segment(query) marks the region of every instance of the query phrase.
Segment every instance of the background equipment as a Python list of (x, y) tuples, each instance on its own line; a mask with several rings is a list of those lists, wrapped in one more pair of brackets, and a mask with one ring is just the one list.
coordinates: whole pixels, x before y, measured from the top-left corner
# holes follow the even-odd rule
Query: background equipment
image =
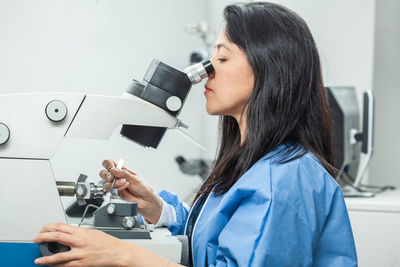
[(373, 153), (374, 117), (374, 99), (371, 91), (367, 91), (363, 93), (362, 127), (360, 127), (360, 114), (355, 87), (349, 86), (328, 86), (326, 89), (327, 98), (330, 109), (332, 124), (332, 130), (334, 154), (334, 166), (338, 169), (337, 180), (342, 186), (344, 195), (350, 197), (372, 197), (376, 193), (389, 189), (395, 189), (391, 186), (385, 186), (381, 187), (377, 186), (365, 185), (361, 184)]

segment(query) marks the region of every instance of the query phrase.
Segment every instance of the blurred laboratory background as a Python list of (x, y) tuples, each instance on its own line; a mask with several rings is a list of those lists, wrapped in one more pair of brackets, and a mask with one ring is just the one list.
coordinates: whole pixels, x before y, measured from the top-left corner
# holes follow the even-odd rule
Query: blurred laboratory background
[[(219, 0), (151, 0), (145, 1), (123, 0), (0, 0), (0, 94), (42, 92), (73, 92), (96, 95), (122, 95), (133, 79), (141, 81), (151, 61), (155, 58), (179, 69), (212, 56), (215, 40), (223, 26), (222, 12), (224, 7), (233, 1)], [(400, 121), (400, 0), (332, 0), (328, 1), (312, 0), (280, 0), (275, 2), (290, 8), (304, 18), (310, 28), (319, 49), (325, 83), (329, 86), (349, 86), (355, 88), (356, 103), (359, 113), (359, 130), (363, 125), (363, 93), (371, 89), (374, 99), (373, 152), (361, 183), (367, 185), (400, 187), (399, 141)], [(218, 118), (208, 115), (205, 110), (204, 82), (192, 87), (180, 116), (181, 121), (188, 125), (189, 129), (168, 130), (157, 149), (142, 147), (120, 136), (120, 128), (115, 129), (110, 140), (64, 139), (51, 161), (56, 180), (76, 180), (81, 173), (87, 175), (91, 181), (99, 181), (98, 174), (102, 168), (101, 164), (104, 159), (124, 159), (127, 167), (137, 172), (157, 191), (164, 189), (171, 190), (190, 203), (194, 192), (202, 183), (204, 175), (192, 175), (178, 165), (186, 160), (196, 165), (201, 158), (209, 167), (217, 152)], [(370, 197), (364, 204), (364, 199), (346, 199), (356, 240), (360, 266), (400, 266), (398, 252), (400, 248), (400, 195), (396, 205), (390, 194), (378, 205)], [(367, 155), (360, 152), (359, 157), (362, 162)]]

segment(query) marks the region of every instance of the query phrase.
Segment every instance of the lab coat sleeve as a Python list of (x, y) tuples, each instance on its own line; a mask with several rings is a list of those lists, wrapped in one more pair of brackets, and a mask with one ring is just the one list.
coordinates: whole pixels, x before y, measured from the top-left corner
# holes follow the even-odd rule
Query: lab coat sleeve
[(175, 218), (176, 218), (174, 222), (168, 225), (167, 225), (169, 230), (170, 230), (173, 235), (180, 235), (184, 234), (184, 230), (185, 226), (189, 213), (190, 209), (189, 205), (181, 201), (177, 195), (173, 193), (166, 190), (164, 190), (159, 193), (159, 195), (167, 204), (171, 205), (174, 209), (169, 209), (168, 208), (169, 212), (174, 211), (175, 213), (174, 219)]
[(222, 231), (218, 239), (218, 247), (215, 262), (208, 264), (213, 266), (312, 266), (312, 246), (313, 238), (308, 225), (306, 225), (303, 219), (299, 216), (295, 207), (286, 202), (278, 200), (271, 200), (269, 192), (263, 188), (256, 191), (244, 199)]
[(353, 236), (350, 222), (341, 189), (337, 188), (335, 192), (329, 213), (319, 239), (318, 246), (314, 253), (314, 266), (357, 266), (357, 258)]
[[(157, 223), (153, 226), (158, 227), (168, 226), (176, 221), (176, 215), (175, 210), (173, 206), (167, 203), (163, 200), (163, 205), (161, 214), (159, 219)], [(138, 218), (142, 221), (140, 222), (146, 224), (150, 224), (148, 221), (141, 216)]]

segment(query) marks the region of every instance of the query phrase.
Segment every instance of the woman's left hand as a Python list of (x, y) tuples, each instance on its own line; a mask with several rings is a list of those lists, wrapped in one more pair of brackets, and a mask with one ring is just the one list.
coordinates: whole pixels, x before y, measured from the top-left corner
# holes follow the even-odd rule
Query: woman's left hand
[(50, 242), (56, 242), (71, 247), (70, 251), (58, 253), (53, 255), (36, 259), (34, 263), (41, 265), (72, 266), (122, 266), (126, 256), (130, 254), (134, 249), (130, 243), (123, 241), (97, 230), (92, 230), (76, 227), (61, 223), (53, 223), (45, 226), (44, 227), (34, 241), (35, 243)]

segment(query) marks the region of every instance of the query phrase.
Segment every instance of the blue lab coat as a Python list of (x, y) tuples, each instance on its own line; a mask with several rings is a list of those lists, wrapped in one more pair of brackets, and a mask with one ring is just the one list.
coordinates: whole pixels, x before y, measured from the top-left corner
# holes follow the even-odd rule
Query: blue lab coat
[[(217, 196), (212, 192), (203, 206), (194, 228), (192, 245), (194, 266), (339, 266), (357, 266), (357, 258), (353, 236), (348, 214), (340, 187), (312, 153), (308, 152), (304, 156), (284, 164), (278, 163), (276, 157), (270, 158), (266, 155), (252, 166), (225, 194)], [(175, 194), (163, 190), (160, 195), (166, 202), (174, 207), (176, 214), (176, 221), (167, 228), (175, 235), (183, 234), (190, 210), (188, 205), (181, 202)]]

